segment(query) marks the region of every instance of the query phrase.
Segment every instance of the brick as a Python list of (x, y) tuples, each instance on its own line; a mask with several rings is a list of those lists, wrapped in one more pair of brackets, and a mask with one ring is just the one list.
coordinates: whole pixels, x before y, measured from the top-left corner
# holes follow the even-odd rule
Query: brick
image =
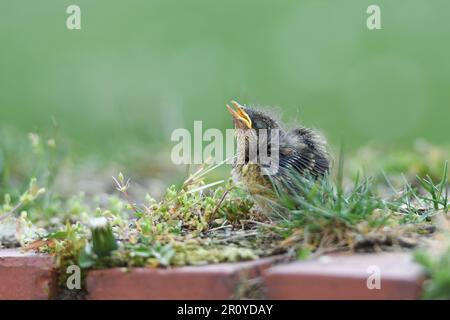
[(57, 288), (57, 276), (55, 271), (52, 257), (45, 255), (37, 254), (29, 252), (21, 252), (20, 249), (0, 249), (0, 300), (40, 300), (54, 298)]
[(86, 283), (88, 292), (88, 299), (136, 299), (140, 300), (183, 299), (207, 299), (211, 300), (218, 299), (232, 299), (238, 287), (243, 280), (261, 276), (263, 271), (280, 258), (265, 258), (260, 260), (245, 262), (215, 264), (200, 266), (189, 266), (164, 269), (158, 268), (135, 268), (126, 270), (119, 268), (96, 270), (89, 272)]
[[(419, 265), (413, 262), (412, 256), (407, 253), (383, 253), (375, 254), (339, 255), (322, 257), (316, 260), (297, 262), (273, 267), (265, 272), (264, 277), (267, 293), (267, 298), (272, 299), (356, 299), (360, 300), (373, 299), (415, 299), (419, 297), (423, 280), (423, 272)], [(371, 266), (376, 266), (380, 272), (381, 289), (368, 289), (367, 284), (368, 277), (372, 274), (367, 270)]]

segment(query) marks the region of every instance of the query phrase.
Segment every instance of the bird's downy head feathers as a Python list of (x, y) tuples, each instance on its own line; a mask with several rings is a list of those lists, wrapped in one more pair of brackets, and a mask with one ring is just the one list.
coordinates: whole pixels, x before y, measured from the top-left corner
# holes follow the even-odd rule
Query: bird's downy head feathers
[(242, 106), (237, 101), (232, 101), (232, 105), (234, 106), (234, 109), (227, 104), (227, 107), (233, 118), (235, 129), (249, 130), (250, 129), (258, 130), (263, 129), (271, 130), (272, 129), (279, 129), (280, 127), (276, 119), (263, 111), (248, 107)]

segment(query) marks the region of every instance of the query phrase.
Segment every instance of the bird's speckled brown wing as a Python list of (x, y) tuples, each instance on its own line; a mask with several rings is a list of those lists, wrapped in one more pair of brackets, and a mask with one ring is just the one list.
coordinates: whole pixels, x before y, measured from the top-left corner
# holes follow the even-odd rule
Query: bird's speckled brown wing
[(285, 178), (296, 173), (303, 175), (307, 175), (308, 174), (314, 177), (318, 177), (322, 176), (329, 171), (330, 165), (329, 156), (326, 150), (325, 143), (321, 137), (311, 130), (307, 128), (298, 128), (287, 133), (280, 140), (279, 174), (277, 178)]
[(287, 170), (291, 173), (296, 170), (299, 174), (305, 175), (308, 173), (314, 177), (318, 177), (324, 175), (328, 171), (329, 167), (328, 159), (320, 154), (308, 151), (303, 151), (305, 152), (297, 153), (294, 155), (284, 156), (280, 156), (279, 167), (280, 173), (283, 174)]

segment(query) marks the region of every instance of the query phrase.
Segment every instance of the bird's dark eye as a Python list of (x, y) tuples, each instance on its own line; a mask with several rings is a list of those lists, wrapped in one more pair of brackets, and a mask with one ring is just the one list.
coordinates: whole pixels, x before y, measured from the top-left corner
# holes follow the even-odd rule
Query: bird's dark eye
[(263, 118), (262, 120), (258, 120), (256, 123), (256, 127), (259, 129), (267, 129), (271, 128), (271, 126), (270, 122), (266, 121)]
[(262, 129), (264, 127), (261, 121), (260, 120), (257, 120), (253, 121), (253, 127), (256, 129)]

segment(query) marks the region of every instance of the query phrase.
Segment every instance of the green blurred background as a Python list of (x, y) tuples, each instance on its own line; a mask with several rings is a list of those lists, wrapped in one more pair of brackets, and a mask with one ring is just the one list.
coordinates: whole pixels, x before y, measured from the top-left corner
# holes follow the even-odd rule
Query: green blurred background
[[(224, 105), (232, 99), (248, 104), (280, 106), (286, 119), (294, 119), (322, 130), (334, 146), (344, 141), (347, 146), (356, 147), (372, 142), (407, 145), (421, 137), (438, 144), (449, 143), (450, 95), (450, 25), (449, 20), (450, 4), (448, 0), (369, 1), (361, 0), (319, 1), (230, 0), (144, 1), (42, 0), (38, 1), (2, 0), (0, 4), (0, 126), (16, 128), (24, 132), (49, 130), (55, 118), (60, 132), (72, 143), (73, 153), (104, 154), (111, 157), (130, 146), (149, 145), (158, 147), (170, 144), (170, 135), (173, 129), (181, 127), (191, 128), (193, 120), (204, 120), (204, 128), (214, 127), (223, 128), (231, 127), (231, 121)], [(66, 25), (66, 7), (74, 3), (81, 7), (82, 30), (67, 30)], [(382, 30), (369, 31), (366, 26), (367, 6), (374, 3), (381, 7)]]

